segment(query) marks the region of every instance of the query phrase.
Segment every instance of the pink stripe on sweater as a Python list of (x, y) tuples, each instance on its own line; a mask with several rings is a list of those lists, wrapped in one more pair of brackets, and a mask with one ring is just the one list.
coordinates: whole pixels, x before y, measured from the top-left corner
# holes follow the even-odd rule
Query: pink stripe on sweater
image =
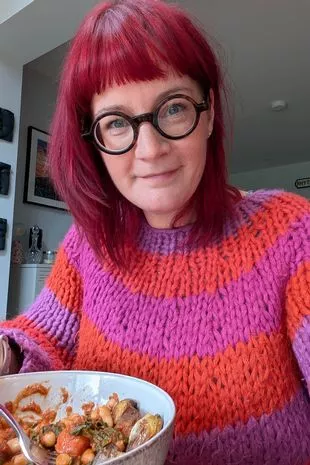
[(47, 335), (57, 340), (56, 348), (57, 347), (65, 349), (70, 353), (74, 350), (76, 341), (75, 340), (79, 325), (79, 319), (76, 313), (73, 313), (63, 307), (53, 293), (49, 289), (44, 288), (34, 303), (26, 314), (27, 319), (33, 322), (38, 328), (42, 328)]

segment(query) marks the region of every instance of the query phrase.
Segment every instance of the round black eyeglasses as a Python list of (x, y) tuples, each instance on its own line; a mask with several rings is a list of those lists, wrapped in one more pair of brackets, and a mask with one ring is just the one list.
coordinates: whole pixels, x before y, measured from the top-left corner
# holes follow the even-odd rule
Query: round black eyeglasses
[(175, 94), (164, 99), (155, 110), (154, 112), (142, 114), (132, 117), (118, 111), (112, 111), (100, 113), (95, 119), (91, 125), (89, 131), (82, 133), (82, 137), (87, 140), (94, 142), (96, 146), (99, 150), (112, 155), (120, 155), (125, 153), (132, 149), (138, 138), (140, 125), (145, 122), (150, 122), (163, 137), (174, 140), (182, 139), (192, 133), (198, 125), (201, 112), (209, 110), (209, 98), (198, 104), (195, 100), (188, 96), (181, 94)]

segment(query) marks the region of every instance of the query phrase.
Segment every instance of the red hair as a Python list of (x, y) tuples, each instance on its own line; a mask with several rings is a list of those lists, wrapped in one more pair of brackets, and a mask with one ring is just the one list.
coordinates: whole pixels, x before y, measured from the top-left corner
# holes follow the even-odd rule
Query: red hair
[(155, 0), (117, 0), (100, 3), (87, 15), (73, 40), (64, 66), (56, 108), (51, 129), (49, 160), (52, 179), (61, 197), (67, 204), (80, 230), (82, 230), (95, 253), (101, 258), (107, 253), (115, 263), (124, 264), (123, 255), (125, 242), (135, 240), (141, 211), (124, 198), (114, 185), (95, 147), (81, 138), (82, 126), (89, 123), (91, 118), (91, 101), (94, 94), (103, 92), (107, 86), (135, 81), (147, 81), (166, 76), (163, 69), (171, 68), (180, 75), (187, 75), (198, 83), (206, 94), (213, 88), (215, 117), (213, 132), (208, 142), (207, 160), (203, 177), (191, 203), (196, 210), (197, 216), (193, 234), (198, 233), (207, 242), (221, 233), (226, 216), (232, 213), (234, 202), (239, 199), (239, 191), (228, 185), (224, 146), (224, 121), (221, 97), (224, 86), (219, 64), (215, 55), (200, 28), (178, 6)]

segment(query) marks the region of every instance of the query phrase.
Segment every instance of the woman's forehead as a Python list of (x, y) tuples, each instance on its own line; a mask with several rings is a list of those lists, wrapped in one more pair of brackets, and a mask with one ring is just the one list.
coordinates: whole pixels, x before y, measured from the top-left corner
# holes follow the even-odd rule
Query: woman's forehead
[(170, 73), (164, 78), (150, 81), (130, 82), (123, 85), (113, 85), (107, 88), (100, 94), (95, 94), (92, 100), (92, 108), (95, 113), (99, 110), (109, 110), (109, 107), (118, 105), (125, 106), (131, 106), (136, 103), (148, 103), (153, 104), (157, 101), (164, 98), (170, 94), (177, 93), (184, 93), (193, 97), (198, 97), (197, 93), (199, 93), (199, 85), (188, 76), (180, 76)]

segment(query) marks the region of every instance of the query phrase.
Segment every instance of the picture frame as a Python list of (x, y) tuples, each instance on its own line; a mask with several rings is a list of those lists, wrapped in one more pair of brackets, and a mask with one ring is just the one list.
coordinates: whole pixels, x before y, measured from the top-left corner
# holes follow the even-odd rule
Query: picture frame
[(47, 149), (49, 141), (49, 134), (46, 132), (29, 125), (27, 135), (27, 153), (25, 177), (23, 202), (67, 211), (66, 204), (60, 200), (53, 187), (48, 175), (47, 168)]

